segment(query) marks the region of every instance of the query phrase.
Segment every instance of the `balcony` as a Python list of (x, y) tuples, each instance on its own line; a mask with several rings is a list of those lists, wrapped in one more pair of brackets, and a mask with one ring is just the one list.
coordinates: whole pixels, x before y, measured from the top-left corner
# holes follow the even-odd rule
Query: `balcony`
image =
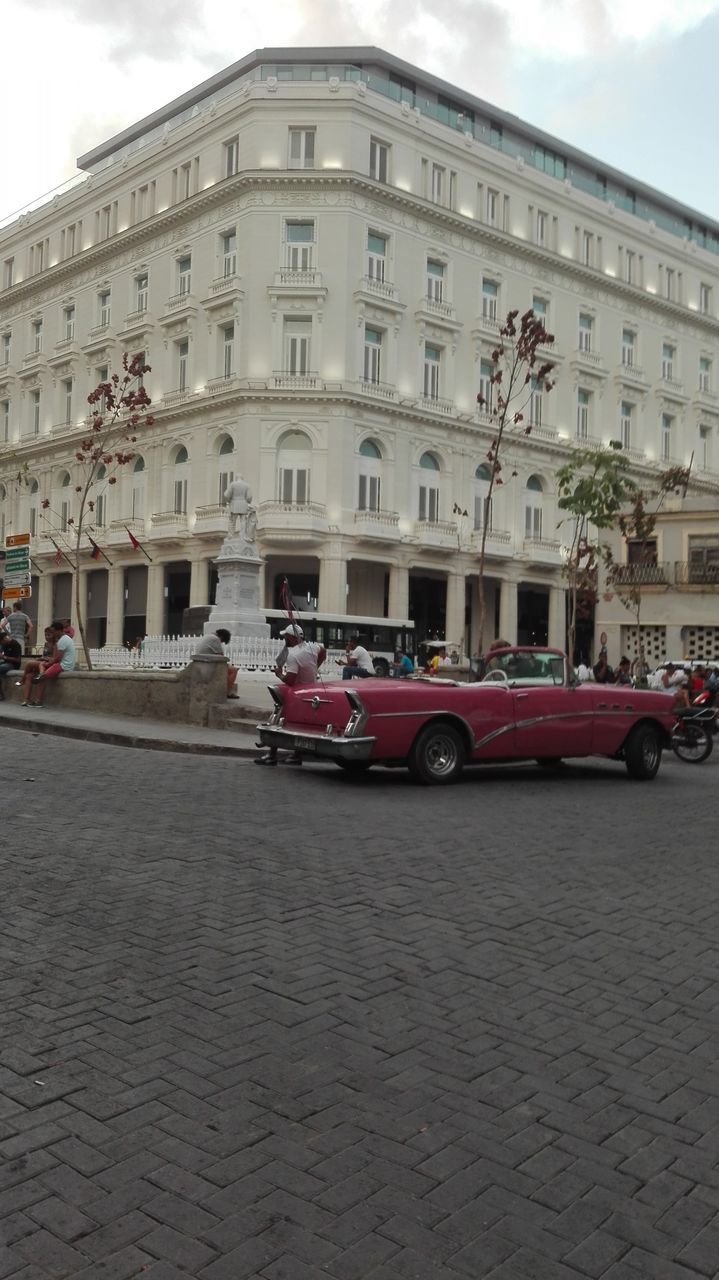
[(197, 314), (197, 303), (193, 295), (189, 291), (171, 296), (165, 303), (165, 314), (158, 319), (161, 326), (168, 327), (190, 319)]
[(458, 334), (463, 327), (462, 323), (456, 320), (454, 307), (446, 302), (430, 298), (425, 296), (419, 300), (415, 312), (416, 319), (420, 322), (436, 326), (454, 334)]
[(561, 545), (558, 540), (538, 537), (525, 537), (522, 544), (523, 554), (532, 562), (555, 565), (561, 563)]
[(313, 269), (303, 270), (296, 270), (285, 268), (274, 273), (273, 283), (268, 286), (268, 293), (271, 299), (276, 300), (280, 298), (303, 297), (320, 301), (327, 297), (327, 288), (323, 285), (321, 272)]
[(292, 545), (296, 546), (311, 545), (322, 542), (327, 535), (328, 525), (325, 506), (317, 503), (287, 503), (276, 501), (268, 501), (260, 504), (258, 511), (258, 522), (257, 531), (264, 544)]
[(405, 309), (405, 304), (399, 301), (397, 289), (395, 285), (383, 280), (379, 280), (365, 275), (358, 281), (358, 286), (353, 295), (356, 302), (386, 312), (394, 318), (401, 316)]
[(273, 373), (271, 380), (272, 387), (277, 390), (306, 391), (317, 391), (323, 389), (323, 381), (316, 372), (308, 373), (295, 373), (278, 371)]
[(357, 384), (358, 390), (362, 393), (380, 399), (387, 401), (395, 401), (399, 398), (396, 388), (388, 384), (377, 381), (364, 379), (360, 379)]
[(496, 315), (484, 313), (477, 317), (475, 323), (477, 330), (485, 334), (489, 334), (495, 337), (499, 335), (499, 331), (504, 322)]
[(697, 588), (702, 590), (709, 586), (719, 590), (719, 564), (713, 563), (675, 562), (674, 567), (674, 582), (677, 587)]
[(108, 543), (114, 545), (130, 545), (128, 531), (133, 533), (141, 541), (145, 535), (145, 519), (128, 517), (125, 519), (117, 519), (110, 522), (105, 531), (105, 537)]
[(213, 280), (209, 285), (208, 296), (202, 300), (202, 304), (205, 309), (210, 311), (230, 304), (236, 300), (243, 298), (244, 294), (240, 287), (241, 277), (235, 273), (232, 273)]
[(197, 507), (195, 513), (195, 521), (193, 532), (200, 535), (213, 534), (219, 534), (226, 535), (228, 530), (228, 508), (222, 504), (211, 504)]
[(123, 326), (118, 335), (122, 339), (126, 339), (140, 338), (146, 333), (151, 332), (154, 326), (147, 308), (141, 310), (137, 310), (126, 315)]
[[(512, 553), (512, 534), (508, 531), (494, 528), (490, 528), (488, 532), (485, 547), (485, 555), (506, 558)], [(481, 547), (482, 529), (473, 529), (470, 535), (470, 550), (478, 554)]]
[(234, 373), (208, 380), (206, 384), (205, 389), (208, 395), (217, 395), (223, 392), (228, 391), (236, 387), (237, 383), (237, 377)]
[(611, 568), (608, 574), (608, 585), (614, 588), (655, 586), (666, 587), (670, 585), (672, 580), (672, 566), (668, 563), (648, 563), (646, 564), (636, 564), (616, 565)]
[(382, 510), (356, 510), (354, 514), (354, 533), (358, 538), (375, 543), (393, 543), (399, 539), (399, 513)]
[(164, 406), (171, 407), (180, 404), (188, 400), (192, 397), (193, 393), (189, 388), (185, 387), (169, 391), (164, 393), (162, 398)]
[(41, 349), (32, 351), (23, 356), (22, 367), (20, 374), (21, 377), (27, 377), (39, 371), (45, 367), (46, 363), (46, 355)]
[(448, 416), (452, 415), (454, 410), (454, 405), (453, 401), (431, 396), (422, 395), (420, 398), (420, 405), (423, 410)]
[(687, 402), (688, 398), (685, 392), (683, 383), (675, 378), (662, 376), (658, 387), (659, 395), (666, 398), (682, 402)]
[(363, 276), (360, 281), (360, 289), (365, 292), (374, 297), (383, 299), (393, 302), (397, 300), (397, 290), (394, 284), (386, 281), (367, 276)]
[(106, 352), (114, 342), (114, 333), (108, 323), (96, 326), (89, 331), (87, 341), (81, 345), (81, 349), (84, 354), (89, 356), (92, 355), (96, 358), (102, 353)]
[(439, 549), (458, 549), (458, 536), (459, 532), (457, 523), (453, 521), (444, 521), (416, 520), (413, 529), (414, 535), (424, 547)]
[(574, 351), (569, 366), (584, 377), (603, 379), (608, 377), (608, 369), (604, 366), (601, 355), (597, 351), (578, 348)]
[(645, 371), (642, 367), (634, 363), (628, 363), (622, 362), (618, 372), (618, 378), (627, 382), (631, 385), (645, 382)]
[(167, 511), (153, 514), (151, 520), (152, 532), (166, 539), (176, 539), (186, 535), (188, 531), (188, 517), (186, 512)]

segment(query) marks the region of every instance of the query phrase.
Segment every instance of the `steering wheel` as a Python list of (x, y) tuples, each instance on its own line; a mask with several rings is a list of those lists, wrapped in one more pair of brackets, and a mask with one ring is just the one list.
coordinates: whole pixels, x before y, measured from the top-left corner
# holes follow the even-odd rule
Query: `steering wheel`
[(481, 682), (497, 682), (509, 684), (509, 678), (504, 670), (497, 668), (486, 673)]

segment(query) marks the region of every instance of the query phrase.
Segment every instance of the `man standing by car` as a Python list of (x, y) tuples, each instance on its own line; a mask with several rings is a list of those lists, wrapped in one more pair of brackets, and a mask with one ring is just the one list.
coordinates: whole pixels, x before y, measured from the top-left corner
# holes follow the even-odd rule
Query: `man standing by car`
[[(284, 640), (288, 650), (283, 674), (279, 674), (279, 679), (288, 686), (312, 684), (316, 682), (318, 670), (324, 661), (326, 654), (324, 646), (318, 643), (305, 641), (302, 629), (297, 623), (290, 623), (280, 634), (280, 638)], [(271, 747), (268, 753), (257, 758), (254, 763), (261, 766), (277, 766), (277, 747)], [(287, 757), (286, 764), (301, 765), (302, 761), (298, 753), (294, 752)]]
[(343, 680), (355, 678), (366, 678), (375, 675), (374, 666), (369, 652), (359, 642), (359, 637), (355, 635), (350, 638), (347, 653), (347, 661), (343, 671)]

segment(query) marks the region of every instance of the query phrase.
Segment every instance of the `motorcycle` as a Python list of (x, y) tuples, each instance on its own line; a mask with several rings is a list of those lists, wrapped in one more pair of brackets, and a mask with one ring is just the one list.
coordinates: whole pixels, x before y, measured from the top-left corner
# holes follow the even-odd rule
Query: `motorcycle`
[(716, 731), (716, 711), (713, 705), (701, 704), (698, 699), (691, 707), (680, 711), (671, 732), (671, 748), (680, 760), (691, 763), (701, 763), (709, 757), (713, 750), (713, 736)]

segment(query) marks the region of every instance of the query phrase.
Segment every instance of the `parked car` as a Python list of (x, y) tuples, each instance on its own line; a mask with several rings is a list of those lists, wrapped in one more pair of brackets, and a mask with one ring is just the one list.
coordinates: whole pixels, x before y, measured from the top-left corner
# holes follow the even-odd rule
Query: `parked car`
[(454, 782), (465, 765), (534, 759), (542, 766), (556, 766), (562, 759), (600, 755), (623, 761), (632, 779), (651, 780), (658, 771), (662, 749), (669, 746), (673, 721), (672, 702), (666, 693), (589, 683), (580, 684), (562, 651), (535, 647), (509, 647), (487, 655), (482, 682), (467, 685), (449, 678), (421, 676), (402, 681), (374, 679), (350, 688), (319, 684), (305, 687), (279, 685), (271, 689), (276, 706), (272, 720), (257, 727), (263, 744), (297, 751), (303, 758), (332, 761), (349, 772), (361, 772), (376, 764), (407, 767), (416, 780), (432, 785)]

